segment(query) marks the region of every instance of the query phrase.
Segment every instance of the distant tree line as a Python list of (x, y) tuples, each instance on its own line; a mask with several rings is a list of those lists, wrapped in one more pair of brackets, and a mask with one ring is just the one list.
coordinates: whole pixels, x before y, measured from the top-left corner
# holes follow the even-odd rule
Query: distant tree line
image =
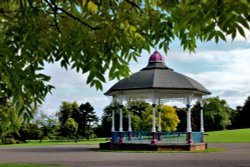
[[(236, 109), (232, 109), (227, 103), (226, 101), (217, 97), (213, 97), (205, 99), (203, 108), (204, 112), (204, 125), (205, 131), (213, 131), (220, 130), (233, 129), (250, 128), (250, 95), (246, 100), (243, 106), (237, 106)], [(151, 112), (150, 105), (143, 101), (137, 101), (131, 103), (128, 110), (124, 110), (123, 115), (123, 126), (126, 131), (128, 128), (128, 123), (127, 112), (130, 111), (132, 119), (132, 126), (133, 130), (151, 130), (152, 122)], [(163, 114), (162, 124), (166, 123), (166, 122), (170, 123), (169, 127), (162, 130), (169, 131), (179, 131), (186, 132), (186, 117), (187, 109), (174, 106), (174, 112), (164, 114), (172, 119), (164, 120), (164, 116)], [(105, 137), (110, 136), (111, 124), (111, 114), (112, 112), (110, 104), (104, 110), (103, 115), (101, 119), (101, 123), (97, 129), (96, 134), (100, 137)], [(200, 131), (200, 114), (201, 106), (198, 101), (196, 104), (192, 106), (192, 123), (192, 131)], [(119, 124), (119, 116), (118, 105), (119, 104), (115, 103), (115, 124), (116, 130), (118, 130)], [(177, 119), (172, 116), (177, 115)], [(172, 122), (168, 120), (176, 120)], [(174, 124), (178, 121), (177, 125)], [(157, 118), (157, 112), (156, 115)]]
[[(22, 142), (33, 139), (42, 141), (46, 139), (54, 139), (74, 141), (76, 142), (81, 139), (89, 139), (97, 137), (109, 137), (111, 129), (112, 105), (106, 106), (100, 121), (98, 118), (92, 105), (88, 102), (78, 105), (77, 101), (72, 103), (64, 101), (61, 105), (58, 112), (54, 115), (50, 116), (43, 112), (39, 112), (34, 109), (33, 114), (33, 119), (28, 120), (24, 120), (14, 112), (11, 107), (7, 108), (8, 112), (0, 111), (0, 139), (2, 144), (6, 144)], [(230, 129), (250, 128), (250, 95), (246, 100), (243, 106), (239, 106), (234, 109), (230, 108), (226, 101), (217, 97), (208, 98), (204, 100), (204, 125), (205, 131), (212, 131)], [(129, 107), (123, 108), (123, 127), (125, 131), (128, 129), (128, 112), (131, 116), (131, 120), (132, 130), (137, 131), (151, 131), (152, 124), (151, 105), (143, 101), (133, 101), (128, 104)], [(156, 109), (156, 128), (158, 128), (158, 112), (161, 112), (161, 120), (162, 131), (186, 131), (186, 108), (181, 108), (164, 105)], [(196, 104), (192, 106), (192, 127), (193, 131), (200, 131), (200, 114), (201, 106), (198, 101)], [(115, 130), (118, 131), (119, 125), (119, 107), (118, 102), (114, 102), (115, 120)]]
[(59, 139), (73, 140), (76, 142), (80, 139), (85, 139), (89, 140), (91, 138), (96, 137), (94, 133), (94, 129), (97, 125), (98, 121), (98, 118), (91, 104), (87, 102), (83, 104), (79, 105), (75, 102), (71, 103), (66, 101), (61, 104), (59, 112), (54, 115), (50, 116), (42, 112), (36, 110), (33, 114), (33, 119), (24, 121), (16, 114), (11, 110), (11, 108), (9, 112), (0, 112), (0, 128), (1, 144), (8, 144), (21, 142), (25, 142), (28, 140), (40, 140), (40, 142), (45, 139)]

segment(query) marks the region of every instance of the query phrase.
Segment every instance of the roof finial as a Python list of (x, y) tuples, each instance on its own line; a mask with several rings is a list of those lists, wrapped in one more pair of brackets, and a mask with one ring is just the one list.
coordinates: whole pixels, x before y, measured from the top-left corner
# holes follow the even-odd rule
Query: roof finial
[(150, 56), (149, 61), (150, 62), (164, 62), (165, 60), (163, 56), (157, 51), (156, 51)]

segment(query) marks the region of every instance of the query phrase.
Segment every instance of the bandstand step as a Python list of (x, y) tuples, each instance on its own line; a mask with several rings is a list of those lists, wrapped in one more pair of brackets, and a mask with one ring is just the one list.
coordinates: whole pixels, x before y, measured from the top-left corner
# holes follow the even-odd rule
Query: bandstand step
[(207, 148), (207, 143), (183, 144), (146, 144), (128, 143), (114, 143), (108, 142), (106, 143), (100, 143), (99, 146), (100, 149), (120, 150), (133, 150), (152, 151), (191, 151), (206, 150)]

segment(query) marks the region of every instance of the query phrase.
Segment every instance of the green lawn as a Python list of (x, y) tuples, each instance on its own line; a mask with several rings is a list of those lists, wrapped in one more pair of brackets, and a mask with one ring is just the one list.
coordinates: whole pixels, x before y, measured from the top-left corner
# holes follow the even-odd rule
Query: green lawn
[(81, 140), (76, 143), (74, 141), (60, 140), (43, 140), (41, 144), (39, 141), (40, 140), (28, 140), (27, 143), (17, 144), (4, 145), (0, 145), (0, 147), (14, 147), (31, 146), (41, 146), (58, 145), (93, 145), (106, 142), (108, 141), (104, 138), (98, 138), (96, 139), (92, 139), (88, 141), (89, 140)]
[(250, 142), (250, 128), (246, 129), (230, 130), (219, 131), (207, 132), (206, 133), (205, 138), (206, 142)]
[[(220, 131), (206, 132), (205, 138), (206, 142), (250, 142), (250, 128), (248, 129), (228, 130)], [(58, 145), (73, 145), (82, 144), (80, 145), (89, 144), (97, 144), (102, 143), (108, 141), (104, 138), (99, 138), (97, 139), (92, 139), (88, 141), (86, 140), (81, 140), (76, 143), (72, 141), (67, 141), (49, 140), (45, 140), (41, 143), (40, 144), (38, 140), (29, 140), (28, 143), (21, 144), (5, 145), (0, 145), (0, 147), (10, 146), (13, 147), (17, 147), (22, 146), (20, 147), (31, 146), (39, 146)], [(57, 165), (48, 165), (28, 164), (0, 164), (0, 167), (61, 167)], [(224, 151), (217, 148), (209, 148), (208, 150), (202, 151), (200, 152), (213, 152)], [(104, 150), (99, 150), (102, 151)]]
[[(205, 139), (206, 142), (250, 142), (250, 128), (246, 129), (230, 130), (206, 132)], [(74, 141), (58, 140), (45, 140), (41, 142), (43, 143), (39, 143), (39, 140), (29, 140), (28, 143), (19, 144), (5, 145), (0, 145), (0, 147), (16, 147), (35, 146), (40, 146), (59, 145), (86, 145), (97, 144), (107, 142), (106, 138), (98, 138), (96, 139), (92, 139), (88, 141), (86, 140), (81, 140), (76, 143)]]

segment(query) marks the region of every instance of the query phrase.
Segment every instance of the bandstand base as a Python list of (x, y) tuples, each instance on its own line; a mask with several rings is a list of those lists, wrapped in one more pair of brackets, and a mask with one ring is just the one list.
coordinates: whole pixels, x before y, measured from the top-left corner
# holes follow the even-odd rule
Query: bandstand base
[(109, 142), (105, 143), (100, 143), (99, 146), (100, 149), (117, 150), (132, 150), (151, 151), (195, 151), (206, 150), (207, 148), (207, 143), (186, 144), (146, 144), (128, 143), (124, 143), (118, 144), (120, 143), (114, 143)]

